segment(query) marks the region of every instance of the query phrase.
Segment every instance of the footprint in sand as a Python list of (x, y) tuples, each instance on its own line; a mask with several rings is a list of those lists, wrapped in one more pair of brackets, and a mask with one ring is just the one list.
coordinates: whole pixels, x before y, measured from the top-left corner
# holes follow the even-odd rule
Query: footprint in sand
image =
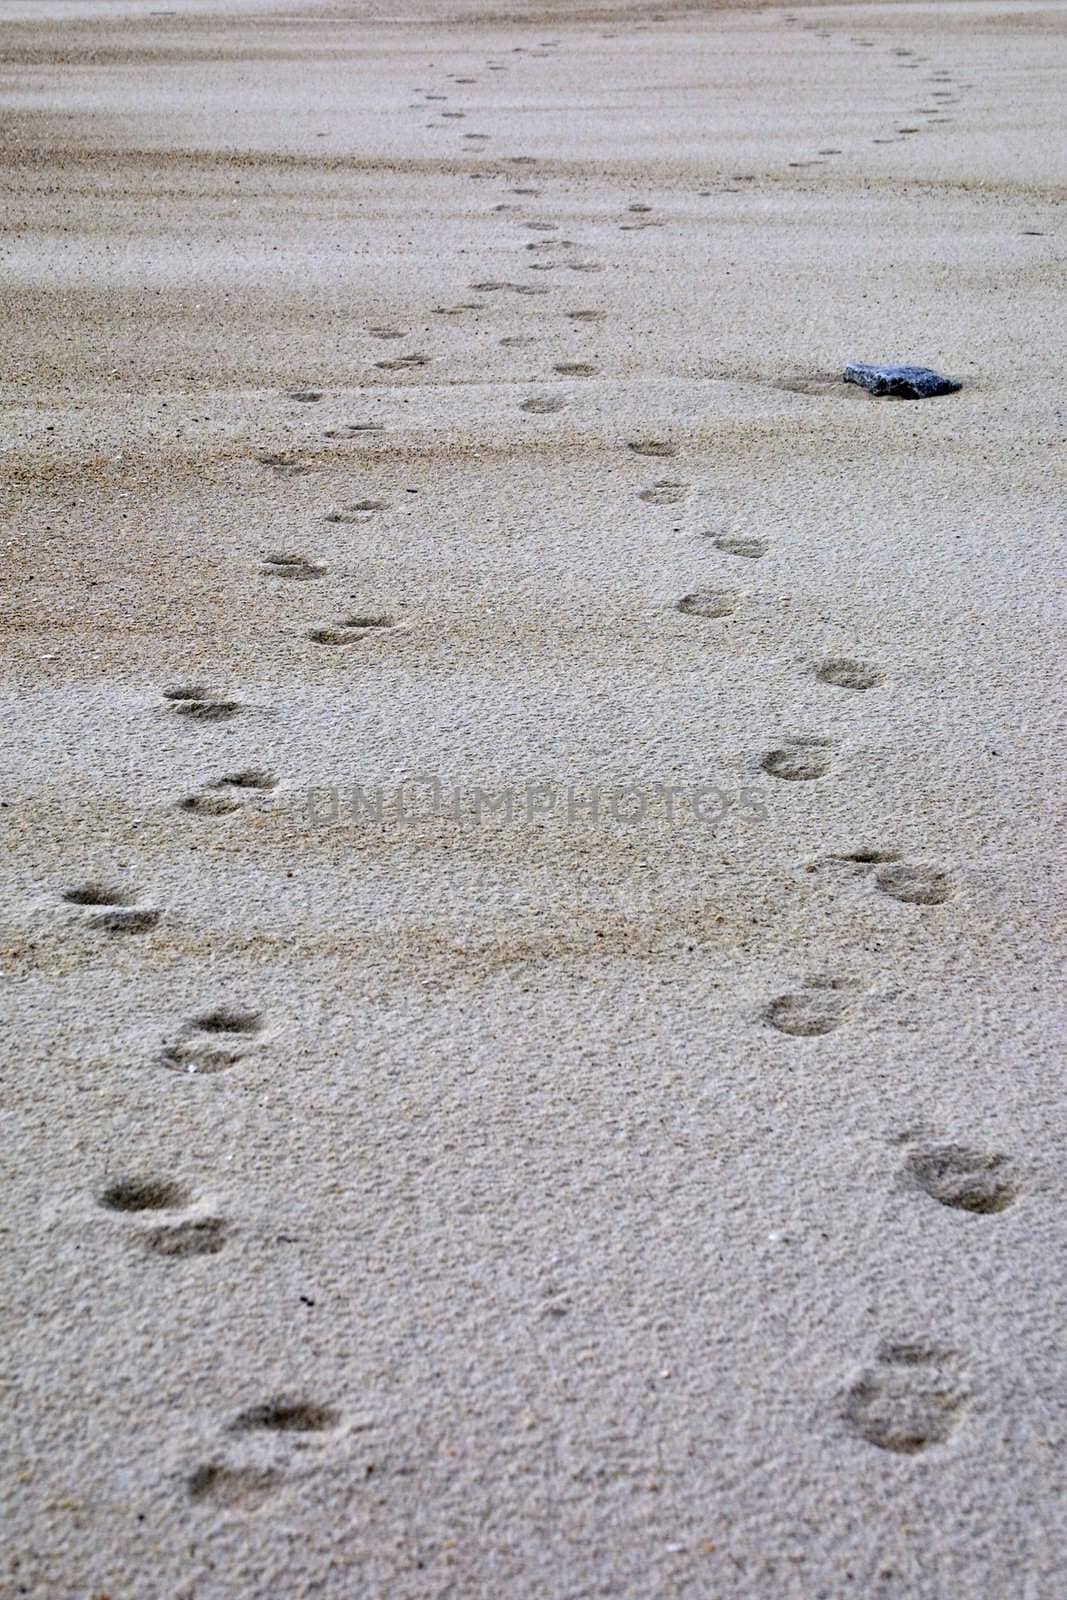
[(840, 995), (831, 990), (816, 988), (810, 991), (784, 994), (771, 1001), (763, 1013), (764, 1020), (781, 1033), (794, 1037), (815, 1037), (827, 1034), (839, 1027), (846, 1017), (846, 1003)]
[(369, 514), (390, 509), (389, 503), (373, 499), (364, 499), (342, 508), (338, 511), (326, 515), (325, 521), (332, 524), (358, 524), (363, 522)]
[[(286, 1446), (303, 1450), (339, 1429), (343, 1418), (335, 1408), (299, 1397), (279, 1396), (241, 1411), (224, 1430), (228, 1438), (235, 1441), (265, 1434), (277, 1441), (276, 1449), (283, 1452)], [(200, 1465), (186, 1480), (187, 1492), (191, 1501), (208, 1503), (225, 1510), (252, 1511), (285, 1485), (288, 1478), (281, 1461), (276, 1465), (234, 1463), (222, 1457)]]
[(884, 683), (884, 674), (877, 668), (867, 663), (845, 658), (833, 658), (820, 663), (816, 669), (815, 676), (820, 683), (855, 690), (866, 690)]
[(286, 579), (307, 580), (320, 578), (325, 574), (326, 568), (307, 557), (294, 553), (269, 553), (264, 555), (259, 575)]
[(223, 1007), (196, 1017), (184, 1024), (173, 1044), (165, 1045), (160, 1063), (169, 1070), (189, 1075), (208, 1075), (227, 1070), (247, 1058), (252, 1047), (250, 1041), (262, 1033), (264, 1024), (261, 1012)]
[(934, 866), (894, 861), (881, 867), (874, 877), (877, 887), (884, 893), (906, 904), (929, 906), (944, 903), (955, 893), (955, 887), (948, 873)]
[(669, 480), (659, 480), (651, 488), (639, 491), (638, 498), (646, 503), (658, 506), (667, 506), (680, 503), (684, 498), (689, 486), (685, 483)]
[(555, 414), (563, 410), (566, 403), (562, 397), (556, 396), (533, 396), (520, 403), (519, 409), (526, 413), (541, 415)]
[(907, 1179), (945, 1207), (982, 1215), (997, 1214), (1007, 1209), (1017, 1197), (1017, 1186), (1011, 1174), (1008, 1158), (1002, 1154), (983, 1152), (958, 1143), (926, 1143), (913, 1149), (908, 1155), (905, 1168)]
[(195, 1503), (206, 1503), (227, 1511), (253, 1511), (279, 1489), (285, 1481), (283, 1473), (275, 1469), (262, 1467), (232, 1467), (220, 1462), (212, 1462), (199, 1466), (187, 1479), (186, 1487), (189, 1498)]
[(387, 615), (356, 615), (337, 625), (312, 630), (308, 636), (315, 644), (343, 647), (352, 645), (374, 637), (403, 631), (403, 625)]
[(970, 1398), (970, 1388), (959, 1352), (924, 1339), (883, 1342), (874, 1360), (849, 1386), (842, 1400), (842, 1417), (853, 1437), (895, 1454), (912, 1455), (948, 1441), (959, 1425)]
[(159, 1227), (145, 1234), (143, 1239), (144, 1247), (148, 1253), (167, 1260), (181, 1260), (220, 1253), (228, 1241), (229, 1229), (224, 1219), (216, 1217), (188, 1219)]
[(326, 430), (323, 436), (329, 439), (350, 439), (357, 435), (384, 432), (384, 424), (370, 422), (348, 423), (337, 429)]
[(85, 919), (85, 925), (93, 930), (114, 933), (140, 933), (149, 931), (159, 923), (162, 913), (159, 909), (136, 906), (133, 892), (117, 886), (94, 881), (74, 886), (64, 891), (62, 897), (66, 903), (91, 911)]
[(408, 337), (408, 331), (385, 326), (374, 326), (366, 330), (370, 335), (381, 340), (394, 340)]
[(262, 452), (257, 454), (255, 458), (258, 463), (272, 469), (280, 475), (287, 476), (294, 476), (306, 473), (311, 469), (296, 454), (289, 452)]
[(413, 370), (428, 365), (429, 358), (421, 355), (414, 354), (390, 360), (385, 360), (374, 363), (377, 369), (388, 371), (400, 371)]
[(265, 798), (277, 787), (277, 781), (269, 771), (261, 769), (245, 769), (214, 781), (198, 793), (183, 797), (178, 803), (180, 810), (196, 816), (215, 817), (231, 814), (249, 807), (255, 800)]
[(595, 375), (597, 369), (591, 364), (579, 362), (556, 363), (553, 370), (562, 375), (576, 377), (587, 377)]
[(811, 781), (825, 776), (830, 769), (829, 741), (815, 736), (797, 736), (765, 754), (760, 763), (762, 770), (771, 776), (787, 781)]
[(590, 309), (588, 310), (578, 310), (566, 312), (565, 315), (572, 321), (582, 323), (589, 323), (604, 319), (606, 312)]
[(287, 392), (287, 398), (294, 401), (305, 403), (312, 403), (320, 401), (324, 396), (323, 391), (307, 390), (296, 390)]
[(163, 698), (172, 714), (196, 721), (217, 721), (229, 719), (242, 709), (239, 701), (223, 697), (217, 689), (201, 684), (192, 684), (166, 688), (162, 692)]
[(770, 547), (768, 541), (757, 537), (741, 536), (712, 536), (714, 546), (723, 553), (737, 557), (749, 559), (758, 559), (765, 555)]
[(727, 616), (735, 611), (742, 597), (739, 593), (730, 591), (700, 590), (686, 595), (676, 602), (676, 609), (684, 614), (709, 619), (715, 619)]
[(651, 440), (628, 441), (627, 448), (635, 454), (644, 457), (667, 458), (674, 457), (677, 453), (677, 447), (665, 441)]

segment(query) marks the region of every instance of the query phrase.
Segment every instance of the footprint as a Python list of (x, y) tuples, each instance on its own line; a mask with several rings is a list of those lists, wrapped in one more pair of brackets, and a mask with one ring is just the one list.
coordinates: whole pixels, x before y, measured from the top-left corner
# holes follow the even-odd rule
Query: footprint
[(199, 1016), (184, 1025), (175, 1043), (164, 1048), (160, 1063), (170, 1070), (190, 1075), (208, 1075), (227, 1070), (246, 1058), (248, 1051), (241, 1044), (262, 1032), (263, 1024), (261, 1013), (223, 1007)]
[(788, 781), (809, 781), (823, 777), (830, 770), (830, 758), (827, 741), (816, 738), (802, 738), (798, 737), (764, 755), (761, 762), (762, 770), (774, 777)]
[(605, 312), (598, 310), (578, 310), (565, 313), (570, 320), (577, 322), (592, 322), (601, 320), (606, 316)]
[(567, 362), (554, 365), (554, 371), (564, 376), (586, 377), (595, 375), (597, 369), (588, 363), (574, 362)]
[(379, 361), (374, 364), (376, 368), (388, 371), (400, 371), (427, 366), (429, 358), (419, 355), (410, 355), (392, 360)]
[(648, 457), (671, 458), (677, 454), (677, 446), (664, 441), (646, 440), (629, 442), (627, 448), (636, 455)]
[(519, 409), (524, 412), (541, 415), (554, 414), (559, 412), (564, 408), (566, 401), (560, 396), (533, 396), (521, 402)]
[(370, 499), (363, 499), (326, 516), (324, 520), (332, 524), (347, 524), (361, 522), (366, 514), (382, 511), (390, 509), (390, 504), (382, 500)]
[(764, 1019), (780, 1032), (795, 1037), (814, 1037), (826, 1034), (839, 1027), (845, 1017), (846, 1008), (843, 999), (831, 990), (816, 989), (811, 992), (792, 993), (779, 996), (767, 1006), (764, 1013)]
[(408, 331), (382, 326), (375, 326), (367, 330), (372, 336), (382, 340), (393, 340), (408, 337)]
[(836, 658), (824, 661), (817, 667), (815, 675), (820, 683), (857, 690), (866, 690), (884, 683), (884, 674), (877, 668), (865, 663), (845, 658)]
[(684, 614), (710, 619), (720, 618), (731, 614), (739, 604), (741, 596), (737, 592), (706, 590), (700, 590), (686, 595), (676, 603), (676, 609)]
[(276, 1469), (260, 1467), (235, 1467), (213, 1462), (199, 1467), (188, 1477), (186, 1487), (190, 1499), (197, 1503), (208, 1502), (229, 1510), (253, 1510), (280, 1488), (285, 1478)]
[(929, 1195), (945, 1206), (977, 1214), (994, 1214), (1004, 1211), (1016, 1198), (1017, 1188), (1006, 1169), (1007, 1159), (1004, 1155), (984, 1153), (959, 1144), (948, 1143), (923, 1145), (909, 1153), (906, 1165), (910, 1178)]
[(947, 901), (955, 892), (954, 886), (947, 872), (932, 866), (896, 861), (882, 867), (875, 876), (875, 882), (881, 891), (904, 903), (920, 905), (934, 905)]
[(144, 1236), (144, 1246), (148, 1252), (166, 1259), (187, 1259), (192, 1257), (219, 1253), (227, 1243), (228, 1229), (222, 1218), (211, 1217), (186, 1220), (154, 1229)]
[(384, 431), (384, 424), (372, 422), (362, 422), (360, 423), (347, 423), (340, 429), (325, 430), (324, 437), (332, 439), (339, 438), (352, 438), (359, 434), (379, 432)]
[(140, 907), (134, 904), (135, 897), (128, 891), (96, 882), (76, 886), (63, 892), (63, 899), (73, 905), (85, 908), (99, 908), (86, 918), (86, 926), (98, 931), (134, 933), (146, 932), (157, 925), (162, 915), (161, 911), (154, 908)]
[(292, 476), (303, 474), (310, 470), (309, 466), (296, 455), (288, 452), (276, 453), (265, 452), (257, 454), (255, 458), (258, 463), (270, 467), (281, 475)]
[(239, 702), (223, 698), (216, 689), (203, 685), (188, 685), (163, 689), (163, 698), (173, 713), (193, 720), (208, 721), (224, 720), (236, 714), (241, 708)]
[(758, 559), (765, 555), (770, 547), (768, 541), (757, 537), (739, 536), (716, 536), (713, 540), (715, 547), (726, 554), (749, 559)]
[(290, 400), (305, 403), (311, 403), (320, 401), (324, 397), (323, 392), (311, 390), (288, 391), (287, 396)]
[(850, 1385), (843, 1399), (843, 1418), (852, 1435), (881, 1449), (910, 1456), (947, 1441), (957, 1429), (971, 1394), (959, 1352), (923, 1340), (884, 1342), (878, 1349), (875, 1361)]
[(321, 577), (327, 572), (325, 567), (300, 554), (286, 553), (268, 553), (263, 558), (263, 564), (260, 569), (260, 575), (299, 580), (309, 580)]
[(187, 1203), (187, 1192), (173, 1180), (143, 1176), (132, 1176), (114, 1181), (99, 1195), (99, 1203), (107, 1209), (125, 1213), (135, 1213), (143, 1211), (180, 1208)]
[(356, 643), (377, 633), (400, 631), (401, 625), (388, 615), (357, 615), (335, 626), (312, 630), (308, 636), (315, 643), (334, 646), (346, 646)]
[(231, 1434), (240, 1435), (258, 1431), (268, 1431), (274, 1433), (317, 1433), (331, 1431), (336, 1428), (340, 1420), (339, 1413), (331, 1407), (285, 1397), (279, 1397), (249, 1408), (238, 1414), (227, 1430)]
[(688, 484), (669, 480), (660, 480), (649, 489), (638, 492), (638, 498), (645, 503), (664, 506), (676, 504), (684, 499)]

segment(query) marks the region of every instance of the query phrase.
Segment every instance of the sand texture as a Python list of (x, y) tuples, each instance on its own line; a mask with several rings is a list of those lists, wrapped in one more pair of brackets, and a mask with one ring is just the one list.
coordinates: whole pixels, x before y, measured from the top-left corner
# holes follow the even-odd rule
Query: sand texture
[[(1064, 1150), (1062, 532), (1065, 390), (1063, 105), (1067, 104), (1067, 6), (1011, 0), (777, 6), (395, 0), (7, 0), (0, 15), (3, 541), (2, 888), (5, 1595), (68, 1600), (1061, 1600), (1067, 1589), (1067, 1297)], [(927, 365), (963, 387), (935, 400), (880, 399), (841, 379), (849, 361)]]

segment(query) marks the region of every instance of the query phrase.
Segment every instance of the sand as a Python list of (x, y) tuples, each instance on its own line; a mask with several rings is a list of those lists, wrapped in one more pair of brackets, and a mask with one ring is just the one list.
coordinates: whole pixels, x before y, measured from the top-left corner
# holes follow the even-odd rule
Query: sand
[[(1056, 1600), (1065, 1592), (1065, 1293), (1059, 803), (1063, 631), (1056, 610), (1063, 431), (1063, 5), (964, 0), (758, 7), (385, 0), (375, 6), (220, 0), (11, 0), (2, 9), (5, 696), (3, 700), (4, 1238), (8, 1594), (62, 1600), (426, 1597)], [(943, 400), (881, 401), (839, 380), (846, 361), (929, 364), (964, 385)]]

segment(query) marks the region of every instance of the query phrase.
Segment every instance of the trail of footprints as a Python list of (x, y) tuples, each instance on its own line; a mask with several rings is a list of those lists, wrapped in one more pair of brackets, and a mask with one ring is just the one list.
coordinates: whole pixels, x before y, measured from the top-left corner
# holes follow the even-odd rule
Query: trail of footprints
[[(840, 1396), (840, 1418), (855, 1439), (897, 1455), (912, 1455), (948, 1441), (970, 1403), (970, 1387), (962, 1355), (936, 1342), (910, 1338), (884, 1341)], [(308, 1445), (336, 1436), (343, 1420), (333, 1407), (284, 1394), (253, 1405), (231, 1419), (218, 1452), (189, 1471), (184, 1487), (191, 1504), (251, 1513), (283, 1487), (290, 1470), (286, 1460), (245, 1459), (233, 1450), (243, 1441), (266, 1438)], [(171, 1265), (219, 1255), (234, 1235), (228, 1220), (192, 1202), (186, 1188), (170, 1180), (136, 1175), (111, 1182), (97, 1197), (101, 1208), (115, 1216), (147, 1256)], [(1019, 1191), (1007, 1157), (958, 1144), (918, 1140), (906, 1152), (899, 1179), (918, 1200), (985, 1217), (1007, 1210)], [(189, 1017), (162, 1046), (158, 1066), (186, 1077), (216, 1076), (238, 1067), (265, 1046), (266, 1021), (258, 1010), (223, 1006)], [(860, 1000), (850, 979), (817, 978), (768, 1000), (758, 1021), (786, 1041), (819, 1041), (847, 1024)], [(861, 848), (825, 863), (871, 877), (876, 891), (906, 907), (936, 907), (956, 892), (949, 875), (936, 865), (903, 860), (896, 852)], [(163, 916), (122, 886), (89, 881), (65, 890), (62, 897), (96, 933), (145, 933)], [(200, 819), (219, 819), (268, 804), (278, 780), (266, 769), (242, 768), (211, 780), (178, 802), (181, 812)], [(832, 743), (817, 734), (786, 735), (758, 759), (764, 777), (789, 784), (816, 783), (832, 772)], [(165, 714), (192, 727), (227, 721), (244, 709), (239, 700), (210, 685), (191, 682), (162, 690)], [(561, 236), (555, 221), (533, 217), (519, 225), (544, 237), (527, 243), (528, 271), (597, 273), (604, 264), (579, 256), (580, 244)], [(349, 647), (404, 631), (404, 620), (370, 609), (310, 629), (306, 637), (318, 647)], [(697, 587), (676, 601), (676, 610), (697, 627), (743, 616), (744, 593), (729, 587)], [(877, 665), (850, 657), (812, 663), (815, 680), (832, 692), (861, 693), (884, 686), (886, 676)], [(317, 555), (284, 549), (262, 555), (259, 577), (287, 584), (324, 580), (329, 568)], [(759, 562), (771, 551), (771, 542), (759, 535), (708, 530), (702, 537), (728, 562)], [(327, 525), (358, 527), (391, 508), (384, 499), (362, 498), (324, 515)], [(675, 507), (687, 498), (689, 483), (665, 476), (636, 491), (639, 501), (652, 507)], [(256, 460), (281, 478), (301, 476), (311, 468), (297, 451), (260, 451)], [(547, 296), (549, 287), (487, 277), (470, 285), (478, 295)], [(636, 460), (672, 460), (679, 450), (670, 440), (639, 437), (624, 445)], [(948, 74), (938, 70), (927, 77), (940, 86), (926, 97), (938, 103), (921, 111), (931, 122), (944, 120), (943, 107), (958, 102)], [(567, 394), (532, 393), (518, 402), (522, 414), (556, 416), (569, 404)], [(374, 361), (374, 370), (400, 376), (427, 367), (432, 357), (416, 351)], [(633, 202), (617, 226), (627, 233), (664, 226), (644, 202)], [(382, 424), (366, 419), (326, 429), (327, 440), (353, 440), (382, 431)], [(591, 378), (598, 370), (594, 360), (557, 360), (551, 369), (562, 378)], [(593, 327), (607, 315), (595, 306), (562, 313), (575, 328)], [(432, 308), (446, 318), (484, 310), (489, 302), (481, 299)], [(443, 130), (468, 116), (470, 106), (445, 109), (427, 127)], [(308, 387), (286, 391), (289, 402), (316, 406), (326, 391)], [(409, 337), (404, 328), (375, 324), (367, 333), (388, 344)], [(448, 103), (449, 95), (421, 91), (413, 109)], [(489, 142), (487, 132), (454, 130), (467, 146)], [(547, 60), (559, 40), (516, 54)], [(543, 192), (524, 182), (510, 191), (525, 201)], [(526, 333), (500, 339), (504, 346), (521, 347), (535, 341)], [(923, 60), (898, 49), (898, 65), (917, 69)], [(455, 87), (474, 87), (477, 77), (454, 76)], [(490, 58), (487, 71), (506, 73), (507, 63)], [(842, 154), (837, 147), (821, 147), (820, 161)], [(512, 165), (533, 166), (533, 157), (511, 157)]]

